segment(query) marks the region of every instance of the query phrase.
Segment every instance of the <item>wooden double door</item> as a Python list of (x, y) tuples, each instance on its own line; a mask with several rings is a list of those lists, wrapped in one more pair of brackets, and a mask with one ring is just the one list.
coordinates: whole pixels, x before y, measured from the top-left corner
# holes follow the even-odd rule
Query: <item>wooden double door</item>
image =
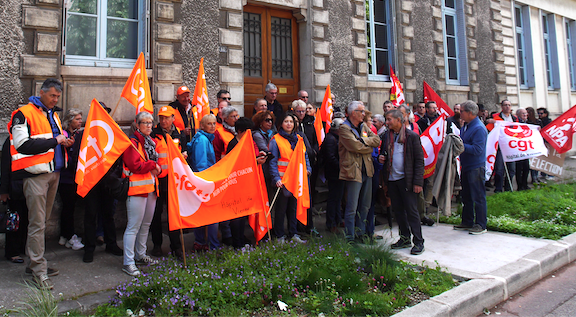
[(297, 37), (298, 29), (296, 21), (291, 12), (260, 6), (245, 5), (244, 10), (243, 34), (244, 38), (244, 112), (246, 117), (251, 117), (253, 112), (253, 104), (257, 98), (264, 98), (266, 85), (271, 82), (277, 86), (278, 90), (277, 100), (282, 104), (285, 110), (289, 107), (292, 101), (296, 99), (299, 87), (298, 44)]

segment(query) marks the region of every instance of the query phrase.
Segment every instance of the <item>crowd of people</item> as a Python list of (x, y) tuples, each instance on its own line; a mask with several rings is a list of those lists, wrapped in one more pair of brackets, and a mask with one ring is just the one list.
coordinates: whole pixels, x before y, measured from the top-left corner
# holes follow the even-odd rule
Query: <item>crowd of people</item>
[[(432, 191), (434, 176), (424, 179), (424, 155), (419, 135), (438, 118), (438, 107), (433, 101), (415, 104), (413, 113), (407, 105), (394, 106), (389, 100), (383, 104), (384, 115), (372, 114), (361, 101), (352, 101), (342, 110), (335, 111), (324, 140), (320, 145), (314, 124), (316, 107), (308, 103), (308, 93), (302, 90), (286, 110), (277, 100), (278, 88), (270, 82), (265, 88), (265, 96), (256, 100), (251, 118), (240, 117), (237, 109), (232, 106), (230, 92), (222, 90), (217, 93), (218, 105), (195, 126), (189, 88), (183, 86), (178, 88), (175, 101), (159, 109), (157, 120), (147, 112), (138, 112), (132, 125), (130, 140), (133, 144), (84, 198), (85, 204), (83, 233), (75, 231), (75, 207), (77, 199), (75, 177), (82, 135), (82, 111), (70, 108), (60, 121), (56, 105), (62, 92), (62, 85), (57, 79), (48, 79), (42, 85), (39, 97), (30, 97), (28, 104), (13, 112), (9, 127), (10, 137), (3, 146), (0, 199), (21, 214), (21, 225), (18, 231), (7, 234), (5, 258), (14, 263), (24, 263), (21, 254), (26, 253), (29, 258), (26, 269), (39, 287), (52, 289), (50, 277), (58, 274), (58, 269), (48, 267), (44, 254), (46, 221), (50, 216), (58, 192), (62, 201), (59, 244), (74, 250), (84, 250), (83, 262), (92, 262), (97, 245), (105, 245), (106, 252), (123, 257), (123, 271), (132, 276), (140, 275), (139, 264), (156, 264), (155, 257), (164, 256), (162, 216), (167, 210), (168, 182), (167, 136), (171, 137), (194, 172), (205, 171), (227, 155), (246, 133), (251, 133), (257, 161), (263, 168), (269, 199), (278, 191), (278, 196), (273, 212), (272, 234), (279, 243), (290, 241), (305, 243), (304, 234), (317, 234), (313, 209), (309, 210), (307, 225), (302, 225), (296, 218), (296, 199), (284, 186), (282, 179), (297, 142), (302, 139), (306, 148), (306, 169), (309, 176), (311, 207), (314, 203), (317, 180), (325, 180), (328, 188), (325, 227), (334, 234), (342, 228), (346, 239), (351, 243), (382, 238), (374, 233), (376, 204), (392, 212), (399, 227), (399, 240), (391, 246), (395, 249), (411, 248), (410, 253), (417, 255), (425, 251), (421, 226), (435, 224), (427, 214), (434, 201)], [(545, 109), (538, 109), (539, 122), (533, 109), (518, 110), (518, 117), (511, 114), (509, 101), (502, 101), (502, 112), (487, 118), (482, 105), (467, 101), (454, 107), (455, 115), (447, 119), (448, 125), (460, 130), (463, 144), (461, 190), (463, 209), (462, 224), (453, 228), (476, 234), (486, 233), (486, 202), (483, 176), (487, 125), (496, 120), (527, 122), (541, 124), (547, 116)], [(244, 236), (246, 217), (194, 228), (194, 251), (214, 250), (225, 244), (240, 249), (248, 242)], [(122, 250), (117, 244), (114, 214), (118, 202), (126, 200), (127, 225), (124, 231)], [(183, 248), (179, 231), (168, 231), (171, 255), (182, 260)], [(527, 170), (524, 163), (517, 162), (518, 189), (526, 189)], [(496, 191), (502, 191), (503, 175), (497, 171), (504, 165), (500, 155), (495, 174)], [(185, 129), (178, 129), (175, 124), (177, 117), (182, 118)], [(147, 252), (148, 234), (152, 235), (153, 249)], [(102, 107), (110, 112), (110, 108), (101, 102)], [(510, 178), (515, 175), (508, 166)]]

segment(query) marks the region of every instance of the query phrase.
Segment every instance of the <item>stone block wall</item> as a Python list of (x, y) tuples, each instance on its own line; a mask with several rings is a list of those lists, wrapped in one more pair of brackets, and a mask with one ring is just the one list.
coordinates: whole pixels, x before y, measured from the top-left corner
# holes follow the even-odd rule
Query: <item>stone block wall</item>
[(210, 98), (210, 102), (214, 101), (214, 106), (217, 106), (215, 95), (220, 88), (230, 91), (232, 100), (231, 101), (232, 105), (238, 109), (240, 115), (244, 115), (244, 82), (243, 63), (244, 59), (243, 46), (243, 1), (227, 0), (220, 0), (220, 23), (216, 28), (219, 34), (219, 39), (214, 43), (219, 44), (214, 49), (212, 55), (220, 54), (219, 62), (216, 71), (214, 92)]

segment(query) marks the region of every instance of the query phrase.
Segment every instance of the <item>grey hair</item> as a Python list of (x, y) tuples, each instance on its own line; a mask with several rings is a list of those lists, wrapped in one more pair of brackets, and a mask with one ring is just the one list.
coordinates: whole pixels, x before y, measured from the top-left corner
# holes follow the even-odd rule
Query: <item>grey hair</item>
[(302, 97), (301, 92), (308, 92), (305, 90), (302, 90), (298, 91), (298, 98), (301, 98)]
[(292, 109), (296, 110), (296, 108), (301, 107), (307, 108), (306, 107), (306, 103), (303, 101), (299, 99), (295, 100), (291, 103)]
[(69, 126), (69, 124), (77, 115), (81, 115), (83, 114), (81, 110), (77, 108), (71, 108), (69, 109), (68, 109), (62, 121), (62, 128), (65, 130), (67, 130)]
[(410, 108), (407, 105), (403, 104), (398, 107), (399, 108), (403, 108), (405, 111), (408, 116), (411, 112)]
[(336, 118), (344, 118), (346, 117), (344, 113), (340, 111), (335, 111), (333, 114), (333, 119)]
[(352, 115), (353, 112), (358, 109), (359, 106), (363, 106), (364, 104), (360, 101), (354, 101), (350, 102), (347, 108), (347, 112), (349, 116)]
[(222, 118), (224, 118), (228, 117), (231, 113), (235, 112), (239, 112), (238, 111), (235, 107), (231, 106), (226, 106), (228, 107), (225, 107), (221, 110), (222, 114)]
[(144, 119), (148, 119), (152, 120), (152, 123), (154, 120), (153, 115), (145, 111), (141, 111), (143, 112), (140, 112), (136, 115), (135, 120), (137, 124), (140, 124)]
[(258, 104), (261, 100), (266, 100), (263, 98), (257, 98), (255, 102), (254, 101), (254, 106), (257, 106)]
[(461, 108), (461, 111), (465, 111), (475, 116), (477, 116), (479, 110), (478, 106), (475, 102), (471, 100), (468, 100), (460, 104)]
[(372, 121), (378, 121), (382, 123), (385, 123), (385, 119), (383, 115), (379, 114), (375, 114), (372, 119), (374, 120)]
[(269, 82), (265, 87), (265, 91), (268, 92), (273, 89), (277, 90), (276, 84), (275, 86), (273, 83)]
[(49, 88), (55, 88), (58, 92), (62, 92), (62, 83), (57, 79), (53, 78), (49, 78), (45, 80), (42, 85), (41, 88), (42, 91), (47, 92), (51, 89)]
[(344, 119), (340, 118), (334, 118), (331, 123), (330, 126), (330, 130), (335, 129), (333, 130), (338, 131), (340, 127), (344, 122)]
[(404, 123), (404, 117), (400, 110), (396, 109), (393, 109), (386, 112), (386, 116), (392, 116), (392, 117), (400, 120), (400, 122)]

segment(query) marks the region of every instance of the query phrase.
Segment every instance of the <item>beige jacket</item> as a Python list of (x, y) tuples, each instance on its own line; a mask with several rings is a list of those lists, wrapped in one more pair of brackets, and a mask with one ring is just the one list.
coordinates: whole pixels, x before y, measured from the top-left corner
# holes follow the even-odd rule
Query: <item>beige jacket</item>
[(366, 124), (362, 122), (361, 135), (357, 135), (357, 130), (353, 129), (350, 122), (347, 120), (339, 127), (339, 145), (340, 171), (339, 177), (341, 180), (350, 181), (362, 182), (362, 165), (364, 162), (367, 176), (372, 177), (374, 173), (374, 169), (372, 155), (373, 149), (380, 145), (380, 138), (376, 134), (372, 132)]

